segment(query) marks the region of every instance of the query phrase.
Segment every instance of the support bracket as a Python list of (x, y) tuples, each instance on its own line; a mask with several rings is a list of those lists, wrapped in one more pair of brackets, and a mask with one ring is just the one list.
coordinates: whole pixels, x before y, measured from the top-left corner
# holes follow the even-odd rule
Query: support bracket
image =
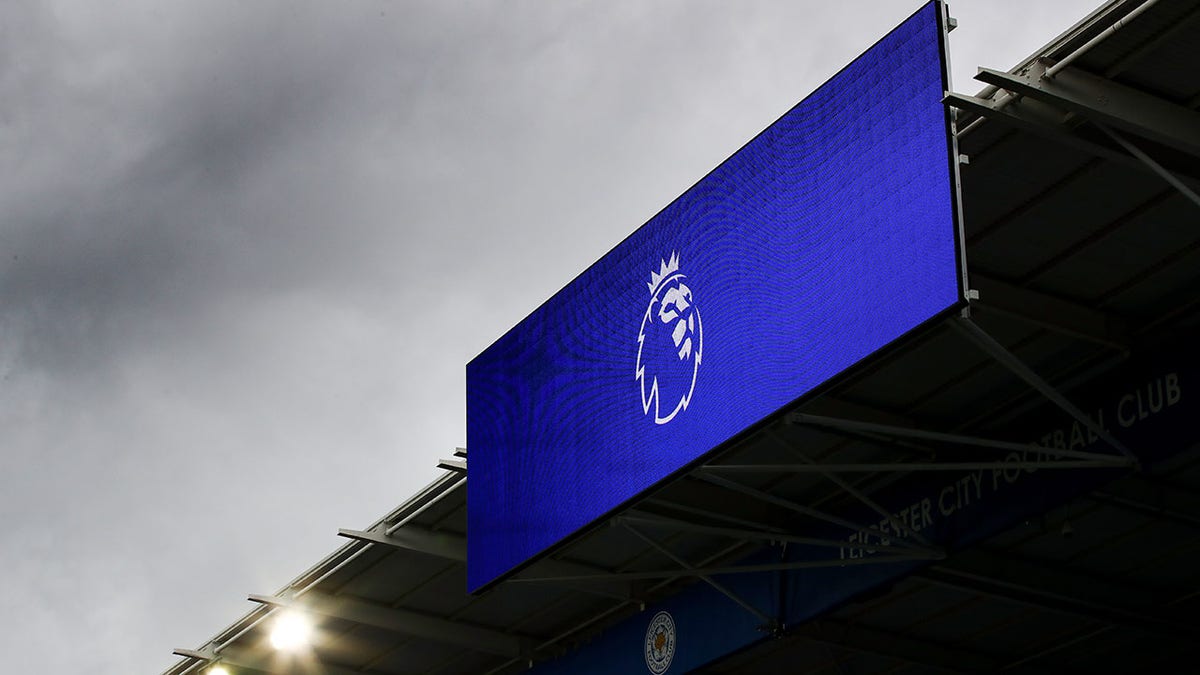
[(968, 317), (964, 316), (951, 320), (951, 325), (969, 340), (1001, 365), (1023, 380), (1115, 450), (1124, 455), (1131, 467), (1139, 468), (1140, 464), (1136, 455), (1113, 435), (1071, 402), (1061, 393)]
[(1091, 121), (1102, 123), (1144, 137), (1200, 159), (1200, 113), (1177, 104), (1073, 67), (1062, 68), (1053, 78), (1043, 77), (1045, 67), (1033, 68), (1025, 77), (980, 67), (976, 79), (1073, 113)]

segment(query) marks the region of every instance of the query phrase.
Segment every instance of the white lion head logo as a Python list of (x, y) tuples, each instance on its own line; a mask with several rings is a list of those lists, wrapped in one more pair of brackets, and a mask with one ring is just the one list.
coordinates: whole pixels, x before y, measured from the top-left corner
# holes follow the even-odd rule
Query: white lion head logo
[(673, 252), (669, 260), (660, 261), (660, 270), (652, 273), (648, 286), (651, 298), (644, 314), (638, 336), (639, 345), (635, 376), (641, 387), (641, 400), (644, 413), (649, 415), (653, 407), (655, 424), (664, 424), (670, 421), (682, 410), (686, 410), (692, 396), (702, 355), (702, 324), (692, 289), (686, 284), (686, 276), (680, 272), (678, 254)]

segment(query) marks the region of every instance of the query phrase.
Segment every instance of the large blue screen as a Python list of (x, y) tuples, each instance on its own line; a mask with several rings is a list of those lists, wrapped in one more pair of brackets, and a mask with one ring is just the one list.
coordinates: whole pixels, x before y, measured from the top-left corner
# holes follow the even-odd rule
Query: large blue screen
[(947, 113), (941, 104), (946, 80), (939, 4), (931, 2), (730, 157), (467, 365), (468, 518), (468, 585), (472, 592), (501, 577), (932, 318), (958, 305), (962, 296), (955, 195)]

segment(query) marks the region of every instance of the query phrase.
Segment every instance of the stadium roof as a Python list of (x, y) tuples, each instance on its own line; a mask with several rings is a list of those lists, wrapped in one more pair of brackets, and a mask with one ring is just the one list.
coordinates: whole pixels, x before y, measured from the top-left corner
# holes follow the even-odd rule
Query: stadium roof
[[(1125, 0), (1105, 5), (1007, 73), (981, 69), (978, 78), (989, 86), (975, 96), (952, 94), (946, 102), (958, 110), (965, 234), (971, 288), (978, 292), (967, 317), (951, 319), (868, 363), (802, 405), (744, 436), (723, 452), (479, 596), (465, 594), (466, 455), (442, 462), (444, 476), (364, 530), (342, 530), (347, 543), (276, 593), (250, 596), (253, 610), (195, 649), (176, 649), (180, 658), (165, 674), (199, 673), (216, 662), (237, 673), (508, 673), (559, 657), (649, 604), (731, 569), (754, 553), (804, 539), (809, 523), (834, 520), (848, 505), (874, 507), (872, 496), (918, 472), (993, 468), (1049, 422), (1066, 417), (1087, 427), (1089, 418), (1072, 405), (1129, 364), (1200, 328), (1200, 63), (1200, 6), (1193, 0)], [(913, 541), (897, 545), (889, 560), (923, 561), (918, 569), (808, 622), (782, 627), (763, 615), (764, 641), (707, 669), (713, 672), (929, 672), (1019, 669), (1028, 671), (1143, 670), (1188, 654), (1200, 629), (1194, 556), (1200, 544), (1200, 445), (1192, 435), (1181, 453), (1157, 463), (1140, 463), (1144, 449), (1103, 437), (1105, 451), (1030, 458), (1007, 467), (1104, 476), (1056, 507), (1007, 526), (965, 550), (947, 551)], [(279, 660), (267, 639), (271, 615), (290, 605), (302, 608), (319, 622), (312, 652), (304, 663)], [(812, 566), (845, 564), (834, 549)]]

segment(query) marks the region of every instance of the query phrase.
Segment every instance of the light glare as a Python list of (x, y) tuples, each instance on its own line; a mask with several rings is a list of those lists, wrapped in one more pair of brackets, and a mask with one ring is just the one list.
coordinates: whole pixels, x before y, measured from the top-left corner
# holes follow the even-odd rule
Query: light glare
[(270, 637), (270, 642), (275, 649), (283, 651), (293, 651), (307, 645), (312, 628), (306, 618), (297, 613), (289, 612), (282, 615), (276, 619)]
[(229, 671), (222, 666), (218, 665), (210, 668), (206, 671), (206, 675), (230, 675)]

